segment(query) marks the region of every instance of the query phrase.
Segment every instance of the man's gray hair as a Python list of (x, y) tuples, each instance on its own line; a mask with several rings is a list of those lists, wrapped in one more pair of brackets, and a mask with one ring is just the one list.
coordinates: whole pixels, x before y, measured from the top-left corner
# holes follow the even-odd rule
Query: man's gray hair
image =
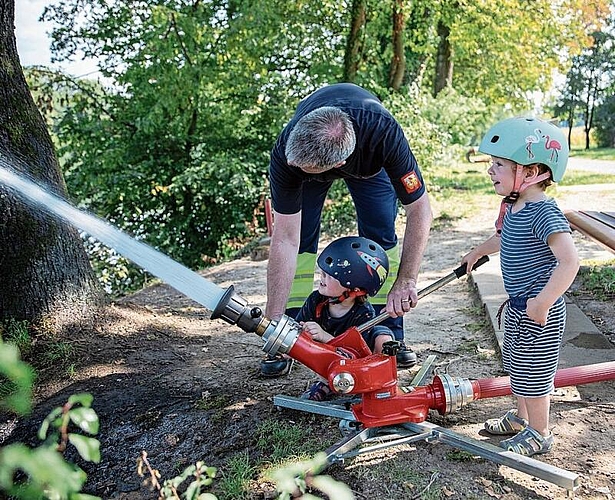
[(329, 106), (315, 109), (300, 119), (290, 133), (287, 142), (285, 152), (288, 165), (299, 167), (313, 167), (326, 171), (347, 159), (355, 149), (356, 138), (352, 122), (348, 114), (338, 108)]

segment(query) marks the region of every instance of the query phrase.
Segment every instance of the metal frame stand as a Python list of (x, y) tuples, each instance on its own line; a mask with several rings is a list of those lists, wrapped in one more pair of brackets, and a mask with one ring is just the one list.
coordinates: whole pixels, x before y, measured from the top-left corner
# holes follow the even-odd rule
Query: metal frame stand
[[(276, 395), (273, 401), (276, 406), (340, 419), (340, 429), (346, 437), (326, 450), (327, 466), (361, 455), (387, 448), (420, 441), (438, 441), (479, 456), (495, 463), (509, 467), (564, 488), (571, 494), (579, 485), (579, 476), (574, 473), (531, 458), (517, 454), (478, 440), (461, 435), (450, 430), (427, 422), (396, 425), (361, 429), (360, 423), (356, 422), (350, 407), (352, 403), (357, 402), (357, 398), (340, 398), (334, 401), (316, 402), (290, 396)], [(411, 383), (409, 390), (414, 386), (423, 385), (431, 370), (436, 357), (430, 355)]]

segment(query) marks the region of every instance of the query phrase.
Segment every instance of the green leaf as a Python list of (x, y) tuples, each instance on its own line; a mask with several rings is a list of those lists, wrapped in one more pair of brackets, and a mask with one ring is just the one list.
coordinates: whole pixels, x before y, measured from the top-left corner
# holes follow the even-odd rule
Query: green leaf
[(68, 433), (69, 443), (74, 445), (82, 458), (93, 463), (99, 463), (101, 459), (100, 448), (100, 442), (96, 439), (72, 433)]
[(69, 397), (68, 402), (72, 407), (76, 404), (80, 404), (85, 407), (90, 408), (94, 397), (89, 393), (80, 393), (78, 394), (74, 394)]
[(38, 433), (38, 438), (42, 440), (46, 439), (49, 428), (54, 421), (54, 427), (58, 427), (61, 423), (61, 419), (57, 420), (62, 413), (62, 407), (57, 407), (52, 410), (41, 424)]
[[(67, 498), (70, 494), (79, 492), (83, 486), (87, 477), (84, 471), (73, 464), (66, 462), (58, 452), (46, 446), (31, 449), (21, 443), (16, 443), (0, 449), (0, 489), (12, 493), (21, 492), (24, 487), (28, 490), (28, 495), (21, 498), (33, 498), (42, 497), (51, 499), (58, 498)], [(14, 472), (21, 470), (28, 478), (27, 483), (15, 483)]]
[(22, 415), (29, 413), (31, 409), (32, 386), (34, 377), (34, 373), (29, 365), (21, 361), (19, 351), (14, 345), (3, 343), (0, 338), (0, 374), (14, 384), (15, 389), (7, 396), (0, 401), (0, 406), (11, 410)]
[(79, 426), (83, 431), (94, 435), (98, 433), (99, 427), (99, 420), (97, 414), (93, 409), (81, 407), (72, 409), (69, 412), (69, 416), (72, 422)]

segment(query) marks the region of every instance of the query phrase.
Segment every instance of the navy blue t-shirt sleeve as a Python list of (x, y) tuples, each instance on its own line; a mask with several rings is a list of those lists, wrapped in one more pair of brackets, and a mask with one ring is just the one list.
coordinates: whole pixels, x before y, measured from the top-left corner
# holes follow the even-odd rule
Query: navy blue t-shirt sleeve
[(299, 169), (291, 167), (287, 164), (285, 153), (285, 130), (278, 138), (270, 156), (269, 177), (272, 204), (275, 211), (284, 214), (295, 214), (301, 210), (301, 202), (303, 175)]
[(395, 123), (386, 134), (383, 146), (388, 154), (385, 159), (385, 169), (396, 192), (398, 198), (402, 204), (406, 205), (415, 201), (423, 195), (425, 191), (424, 181), (415, 157), (411, 149), (401, 126), (395, 122)]

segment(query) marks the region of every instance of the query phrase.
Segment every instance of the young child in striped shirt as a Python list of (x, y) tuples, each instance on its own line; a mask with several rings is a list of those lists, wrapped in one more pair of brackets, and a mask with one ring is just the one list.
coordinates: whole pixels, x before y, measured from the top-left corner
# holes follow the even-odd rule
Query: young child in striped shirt
[(564, 175), (568, 157), (567, 142), (559, 128), (548, 122), (532, 117), (518, 117), (501, 121), (492, 127), (483, 138), (478, 151), (491, 155), (492, 161), (488, 171), (496, 193), (504, 197), (496, 224), (496, 233), (462, 258), (469, 270), (481, 256), (500, 252), (501, 271), (508, 298), (499, 310), (505, 309), (502, 359), (504, 368), (510, 375), (511, 390), (517, 401), (517, 407), (499, 418), (489, 420), (483, 425), (489, 434), (513, 436), (500, 442), (501, 448), (528, 456), (551, 451), (554, 440), (549, 428), (550, 395), (553, 391), (561, 340), (565, 328), (566, 308), (563, 295), (572, 283), (578, 271), (579, 261), (567, 220), (553, 199), (546, 196), (545, 189), (553, 182), (559, 182)]

